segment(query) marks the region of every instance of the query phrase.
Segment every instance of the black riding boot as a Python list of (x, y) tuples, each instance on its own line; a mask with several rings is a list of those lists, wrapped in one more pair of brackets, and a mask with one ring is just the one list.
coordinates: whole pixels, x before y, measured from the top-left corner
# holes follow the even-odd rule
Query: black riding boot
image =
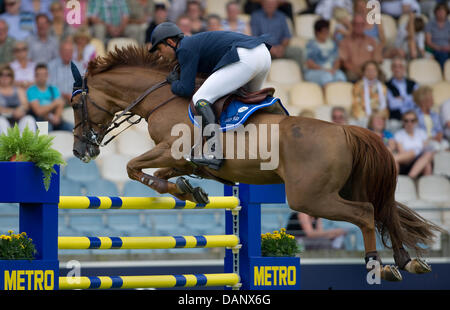
[[(195, 105), (196, 112), (201, 116), (202, 120), (202, 132), (206, 126), (210, 124), (217, 124), (216, 117), (211, 105), (212, 104), (205, 100), (199, 100)], [(223, 159), (216, 158), (213, 154), (203, 154), (203, 157), (198, 159), (192, 158), (191, 160), (194, 164), (199, 165), (206, 166), (212, 169), (219, 170), (223, 163)], [(221, 149), (220, 145), (215, 144), (212, 150), (213, 152), (217, 149)], [(211, 136), (208, 137), (206, 143), (211, 139), (215, 137), (215, 132), (212, 132)], [(220, 139), (217, 139), (216, 143), (220, 143)], [(203, 131), (202, 134), (203, 137)]]

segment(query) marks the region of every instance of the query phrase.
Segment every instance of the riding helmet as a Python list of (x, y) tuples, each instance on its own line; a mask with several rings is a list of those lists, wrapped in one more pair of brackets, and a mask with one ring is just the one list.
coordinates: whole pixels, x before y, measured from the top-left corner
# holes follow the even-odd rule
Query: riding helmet
[(162, 43), (165, 40), (172, 37), (183, 36), (184, 36), (183, 32), (181, 30), (176, 24), (169, 22), (164, 22), (155, 27), (155, 28), (152, 33), (151, 38), (152, 48), (148, 52), (153, 53), (156, 49), (158, 44)]

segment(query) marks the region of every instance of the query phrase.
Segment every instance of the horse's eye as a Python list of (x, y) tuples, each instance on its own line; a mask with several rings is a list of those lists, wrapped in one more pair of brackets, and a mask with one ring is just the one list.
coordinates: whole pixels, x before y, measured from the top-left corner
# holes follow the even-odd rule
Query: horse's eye
[(76, 110), (80, 108), (81, 106), (81, 104), (79, 103), (75, 103), (77, 104), (73, 104), (72, 106), (74, 110)]

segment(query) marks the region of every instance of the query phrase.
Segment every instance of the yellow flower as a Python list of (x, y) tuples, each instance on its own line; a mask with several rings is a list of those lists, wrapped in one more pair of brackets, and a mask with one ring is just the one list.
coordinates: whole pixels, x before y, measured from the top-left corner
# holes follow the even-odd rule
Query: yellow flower
[(14, 231), (12, 230), (8, 230), (9, 235), (10, 234), (13, 234)]
[(26, 232), (21, 232), (23, 233), (19, 234), (25, 237), (27, 236)]

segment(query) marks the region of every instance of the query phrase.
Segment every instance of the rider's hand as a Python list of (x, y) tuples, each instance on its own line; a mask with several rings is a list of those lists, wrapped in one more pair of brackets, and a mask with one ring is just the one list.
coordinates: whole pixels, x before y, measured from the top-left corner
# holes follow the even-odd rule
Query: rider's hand
[(179, 72), (176, 67), (174, 70), (170, 72), (166, 79), (169, 84), (173, 84), (171, 83), (177, 80), (179, 80), (180, 76)]

